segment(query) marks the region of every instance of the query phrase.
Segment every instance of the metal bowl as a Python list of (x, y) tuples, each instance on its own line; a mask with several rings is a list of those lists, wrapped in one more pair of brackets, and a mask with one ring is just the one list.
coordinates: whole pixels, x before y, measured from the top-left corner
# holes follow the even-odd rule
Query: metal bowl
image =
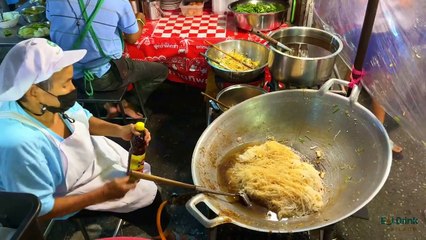
[[(287, 15), (288, 7), (289, 7), (288, 2), (284, 3), (278, 0), (245, 0), (241, 1), (234, 2), (228, 5), (228, 9), (232, 12), (239, 28), (246, 30), (250, 30), (254, 29), (262, 31), (272, 30), (278, 28), (283, 24), (284, 20)], [(251, 3), (258, 3), (260, 2), (280, 4), (284, 6), (284, 10), (278, 12), (266, 13), (241, 13), (235, 11), (236, 6), (240, 4)]]
[(44, 6), (38, 5), (40, 6), (33, 6), (25, 8), (24, 7), (21, 11), (21, 14), (25, 20), (29, 23), (41, 22), (46, 20), (46, 14), (45, 16), (46, 9)]
[[(269, 57), (270, 51), (267, 47), (259, 43), (251, 41), (245, 40), (228, 40), (213, 45), (228, 53), (234, 51), (238, 52), (255, 61), (259, 61), (259, 66), (255, 69), (250, 70), (246, 71), (233, 71), (222, 68), (207, 60), (207, 62), (212, 68), (217, 76), (221, 77), (225, 81), (233, 83), (247, 83), (255, 80), (260, 74), (264, 72), (264, 68), (267, 66)], [(206, 50), (205, 54), (209, 57), (213, 59), (220, 59), (224, 57), (223, 53), (211, 47)]]
[(3, 15), (4, 19), (0, 20), (0, 28), (10, 28), (16, 26), (19, 20), (19, 16), (20, 16), (18, 12), (14, 11), (10, 12), (7, 12), (3, 13)]
[[(231, 107), (240, 103), (250, 98), (266, 93), (267, 91), (262, 88), (246, 84), (237, 84), (228, 87), (220, 91), (217, 95), (216, 99), (221, 102)], [(223, 111), (226, 111), (227, 109), (223, 107), (219, 104), (219, 108)]]

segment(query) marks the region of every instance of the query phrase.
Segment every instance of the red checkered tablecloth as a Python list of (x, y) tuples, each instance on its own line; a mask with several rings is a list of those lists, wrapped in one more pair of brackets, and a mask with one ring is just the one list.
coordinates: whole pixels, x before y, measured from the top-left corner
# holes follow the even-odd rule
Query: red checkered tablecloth
[[(180, 12), (173, 12), (170, 16), (162, 18), (156, 21), (148, 21), (144, 28), (143, 33), (139, 40), (134, 44), (126, 44), (125, 55), (134, 59), (146, 61), (152, 61), (161, 62), (167, 65), (169, 69), (169, 74), (168, 79), (172, 81), (179, 82), (202, 88), (206, 87), (207, 74), (209, 66), (206, 61), (199, 53), (205, 52), (208, 47), (206, 40), (212, 43), (221, 42), (225, 40), (236, 39), (244, 39), (258, 42), (266, 44), (264, 40), (255, 35), (237, 28), (233, 15), (221, 15), (213, 14), (209, 11), (205, 11), (202, 16), (194, 17), (187, 17), (180, 15)], [(285, 23), (282, 27), (286, 27)]]
[(168, 17), (160, 19), (157, 24), (151, 36), (153, 37), (168, 38), (172, 37), (183, 38), (226, 38), (226, 26), (227, 24), (225, 15), (208, 14), (200, 16), (192, 17), (187, 17), (176, 14), (174, 14)]

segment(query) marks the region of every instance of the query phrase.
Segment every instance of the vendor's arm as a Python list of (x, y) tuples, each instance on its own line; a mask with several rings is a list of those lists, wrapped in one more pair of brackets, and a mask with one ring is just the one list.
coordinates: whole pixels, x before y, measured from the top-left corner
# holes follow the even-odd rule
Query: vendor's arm
[(122, 197), (126, 192), (135, 187), (135, 183), (128, 183), (128, 177), (118, 178), (89, 193), (71, 196), (54, 196), (62, 194), (56, 192), (58, 187), (63, 184), (64, 178), (59, 152), (54, 150), (49, 140), (45, 138), (40, 137), (40, 133), (29, 132), (24, 135), (18, 131), (13, 136), (10, 129), (5, 129), (7, 135), (12, 137), (6, 138), (0, 136), (0, 170), (3, 172), (0, 175), (0, 190), (12, 192), (25, 192), (34, 194), (39, 198), (41, 205), (40, 215), (42, 219), (49, 219), (55, 217), (62, 217), (80, 210), (91, 205)]
[[(80, 104), (76, 103), (72, 108), (67, 111), (68, 116), (80, 116), (84, 115), (84, 118), (78, 117), (78, 120), (88, 126), (89, 131), (91, 135), (105, 136), (110, 137), (116, 137), (121, 138), (127, 141), (129, 141), (133, 135), (140, 135), (139, 131), (136, 131), (133, 124), (130, 124), (123, 126), (105, 121), (99, 118), (95, 117), (87, 110), (83, 108)], [(149, 130), (145, 128), (145, 140), (148, 144), (151, 139)]]
[(145, 21), (145, 16), (141, 13), (140, 12), (135, 15), (131, 6), (129, 2), (124, 2), (121, 10), (118, 11), (119, 15), (119, 19), (118, 28), (123, 32), (124, 36), (124, 40), (128, 43), (133, 44), (138, 40), (142, 33), (146, 20)]
[(107, 183), (101, 187), (85, 194), (73, 195), (62, 197), (58, 197), (54, 199), (54, 203), (53, 208), (49, 213), (45, 215), (40, 217), (41, 221), (46, 220), (67, 215), (81, 210), (88, 206), (123, 197), (128, 191), (136, 187), (136, 183), (129, 183), (129, 177), (123, 177), (121, 178), (117, 178)]
[(136, 20), (136, 22), (138, 27), (138, 31), (134, 33), (130, 34), (124, 33), (124, 37), (125, 41), (131, 44), (134, 44), (139, 39), (142, 34), (143, 30), (144, 25), (145, 27), (146, 20), (144, 14), (143, 14), (139, 12), (136, 15), (137, 22)]
[[(120, 125), (111, 123), (98, 118), (92, 116), (89, 120), (89, 130), (92, 135), (96, 135), (114, 137), (118, 137), (128, 141), (131, 139), (132, 135), (139, 135), (141, 134), (137, 131), (136, 131), (133, 124), (130, 124), (122, 126)], [(151, 140), (150, 132), (145, 127), (145, 140), (147, 143)]]

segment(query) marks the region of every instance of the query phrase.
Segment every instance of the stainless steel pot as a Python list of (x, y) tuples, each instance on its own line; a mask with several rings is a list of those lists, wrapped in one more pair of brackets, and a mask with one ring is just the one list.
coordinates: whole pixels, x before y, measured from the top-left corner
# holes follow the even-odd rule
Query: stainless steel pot
[(160, 5), (160, 0), (142, 0), (142, 4), (143, 14), (145, 15), (147, 19), (152, 20), (156, 20), (161, 18)]
[[(371, 112), (357, 102), (360, 89), (355, 86), (350, 99), (330, 92), (330, 87), (336, 83), (348, 85), (346, 81), (334, 79), (325, 83), (320, 90), (301, 89), (281, 91), (265, 94), (249, 99), (225, 112), (214, 121), (204, 132), (197, 142), (192, 159), (192, 176), (195, 184), (218, 190), (226, 190), (226, 186), (219, 186), (218, 175), (218, 166), (221, 160), (228, 152), (245, 143), (260, 142), (272, 137), (280, 141), (284, 141), (311, 160), (315, 159), (315, 150), (322, 150), (324, 157), (322, 164), (325, 170), (326, 202), (324, 208), (318, 213), (298, 218), (293, 218), (283, 221), (267, 220), (266, 213), (262, 214), (222, 197), (198, 194), (185, 204), (189, 212), (206, 227), (210, 228), (225, 223), (232, 223), (245, 228), (266, 232), (294, 232), (305, 231), (323, 227), (338, 222), (353, 214), (372, 200), (384, 184), (390, 171), (392, 158), (389, 138), (384, 128)], [(195, 206), (202, 201), (219, 216), (210, 220)]]
[(22, 9), (20, 13), (21, 13), (22, 17), (29, 23), (33, 23), (40, 22), (44, 21), (46, 19), (46, 15), (45, 11), (46, 11), (45, 7), (41, 5), (37, 6), (33, 6), (25, 8)]
[[(256, 79), (260, 74), (264, 72), (264, 68), (268, 65), (268, 61), (270, 54), (270, 50), (265, 46), (259, 43), (251, 41), (245, 40), (228, 40), (215, 44), (215, 45), (224, 51), (230, 53), (234, 51), (238, 53), (242, 54), (251, 59), (255, 61), (259, 61), (259, 66), (255, 69), (244, 71), (233, 71), (225, 69), (216, 65), (208, 59), (207, 62), (212, 68), (217, 76), (221, 77), (224, 80), (233, 83), (247, 83), (252, 81)], [(205, 54), (209, 57), (216, 60), (220, 59), (224, 57), (223, 53), (211, 47), (206, 50)]]
[[(266, 90), (262, 89), (262, 88), (246, 84), (237, 84), (228, 87), (220, 91), (217, 95), (216, 99), (221, 102), (231, 107), (236, 105), (250, 98), (266, 93)], [(226, 111), (227, 109), (220, 105), (218, 105), (219, 107), (222, 111)]]
[[(288, 8), (289, 6), (287, 2), (285, 4), (283, 1), (275, 0), (244, 0), (240, 1), (234, 2), (228, 5), (228, 8), (233, 14), (238, 27), (245, 30), (250, 30), (254, 29), (262, 31), (272, 30), (280, 27), (283, 23), (287, 14)], [(264, 2), (280, 4), (284, 6), (284, 10), (278, 12), (268, 13), (244, 13), (236, 12), (235, 8), (238, 4), (251, 3), (256, 3), (259, 2)]]
[[(285, 84), (300, 87), (311, 87), (320, 85), (330, 78), (337, 55), (343, 50), (343, 42), (336, 36), (328, 32), (319, 29), (306, 27), (292, 27), (278, 30), (270, 34), (271, 37), (295, 50), (291, 56), (288, 52), (283, 52), (272, 46), (269, 48), (273, 51), (273, 56), (270, 63), (270, 68), (273, 79), (284, 82)], [(298, 56), (296, 54), (304, 51), (305, 53)], [(309, 56), (302, 56), (307, 54)]]

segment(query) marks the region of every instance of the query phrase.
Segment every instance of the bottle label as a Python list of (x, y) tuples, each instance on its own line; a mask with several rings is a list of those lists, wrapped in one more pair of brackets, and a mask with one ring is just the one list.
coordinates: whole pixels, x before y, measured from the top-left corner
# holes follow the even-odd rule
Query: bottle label
[(139, 171), (143, 172), (144, 165), (145, 153), (142, 155), (136, 155), (132, 154), (130, 157), (130, 170)]

